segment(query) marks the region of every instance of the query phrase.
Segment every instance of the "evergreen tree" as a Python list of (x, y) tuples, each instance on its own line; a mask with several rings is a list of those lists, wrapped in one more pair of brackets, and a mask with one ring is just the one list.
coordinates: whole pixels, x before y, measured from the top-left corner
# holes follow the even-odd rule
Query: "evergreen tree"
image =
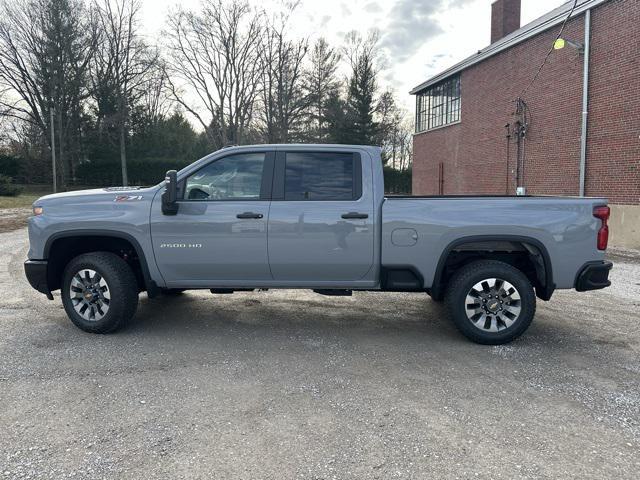
[(198, 135), (185, 117), (179, 112), (175, 112), (169, 116), (156, 119), (150, 118), (146, 112), (139, 107), (131, 112), (131, 125), (130, 154), (133, 159), (165, 159), (178, 160), (186, 163), (193, 161), (200, 157), (196, 149), (198, 141)]
[(375, 119), (378, 108), (376, 99), (377, 89), (377, 71), (375, 67), (375, 49), (377, 42), (377, 35), (372, 35), (364, 41), (353, 31), (348, 37), (348, 44), (346, 49), (351, 69), (348, 85), (347, 105), (348, 133), (349, 143), (366, 145), (375, 144), (379, 141), (379, 125)]
[(330, 93), (326, 101), (324, 108), (324, 116), (326, 124), (326, 137), (324, 140), (329, 143), (344, 144), (349, 144), (352, 140), (352, 135), (349, 122), (348, 113), (348, 108), (347, 104), (340, 96), (338, 90)]
[(313, 47), (310, 58), (310, 64), (305, 73), (305, 88), (309, 101), (309, 105), (307, 113), (308, 137), (309, 141), (320, 142), (326, 141), (330, 138), (328, 111), (330, 98), (335, 102), (339, 92), (340, 84), (336, 74), (340, 59), (340, 54), (330, 47), (325, 38), (319, 38)]

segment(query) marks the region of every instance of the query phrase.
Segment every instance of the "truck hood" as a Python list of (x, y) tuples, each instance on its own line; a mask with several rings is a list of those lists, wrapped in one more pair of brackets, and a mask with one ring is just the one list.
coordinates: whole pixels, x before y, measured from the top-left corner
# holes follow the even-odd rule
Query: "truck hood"
[(34, 202), (33, 206), (42, 206), (48, 204), (62, 204), (67, 201), (74, 203), (85, 200), (89, 202), (97, 200), (110, 200), (118, 202), (142, 200), (146, 196), (153, 195), (160, 186), (148, 187), (141, 187), (135, 186), (133, 187), (109, 187), (103, 188), (72, 191), (52, 194), (41, 197)]

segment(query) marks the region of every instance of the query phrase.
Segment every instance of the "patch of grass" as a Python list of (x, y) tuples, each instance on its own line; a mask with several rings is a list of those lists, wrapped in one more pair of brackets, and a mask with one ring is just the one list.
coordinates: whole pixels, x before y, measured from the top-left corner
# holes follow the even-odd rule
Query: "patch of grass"
[(29, 208), (36, 199), (43, 195), (41, 194), (26, 192), (14, 197), (0, 196), (0, 209), (11, 208)]

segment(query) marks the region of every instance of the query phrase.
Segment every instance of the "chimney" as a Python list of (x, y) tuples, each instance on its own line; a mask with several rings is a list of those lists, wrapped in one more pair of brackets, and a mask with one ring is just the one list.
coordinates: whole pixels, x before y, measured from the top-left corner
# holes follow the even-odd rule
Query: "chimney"
[(491, 42), (492, 44), (516, 30), (520, 28), (521, 4), (521, 0), (497, 0), (492, 4), (491, 27)]

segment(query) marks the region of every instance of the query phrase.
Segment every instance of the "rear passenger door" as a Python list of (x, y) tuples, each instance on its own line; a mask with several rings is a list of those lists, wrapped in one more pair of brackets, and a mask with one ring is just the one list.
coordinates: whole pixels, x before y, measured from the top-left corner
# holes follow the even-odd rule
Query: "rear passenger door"
[(295, 283), (300, 286), (311, 285), (321, 285), (324, 281), (336, 286), (365, 280), (373, 265), (374, 253), (374, 217), (370, 156), (347, 151), (328, 150), (324, 151), (279, 151), (276, 156), (273, 191), (268, 228), (268, 244), (269, 264), (274, 280)]

